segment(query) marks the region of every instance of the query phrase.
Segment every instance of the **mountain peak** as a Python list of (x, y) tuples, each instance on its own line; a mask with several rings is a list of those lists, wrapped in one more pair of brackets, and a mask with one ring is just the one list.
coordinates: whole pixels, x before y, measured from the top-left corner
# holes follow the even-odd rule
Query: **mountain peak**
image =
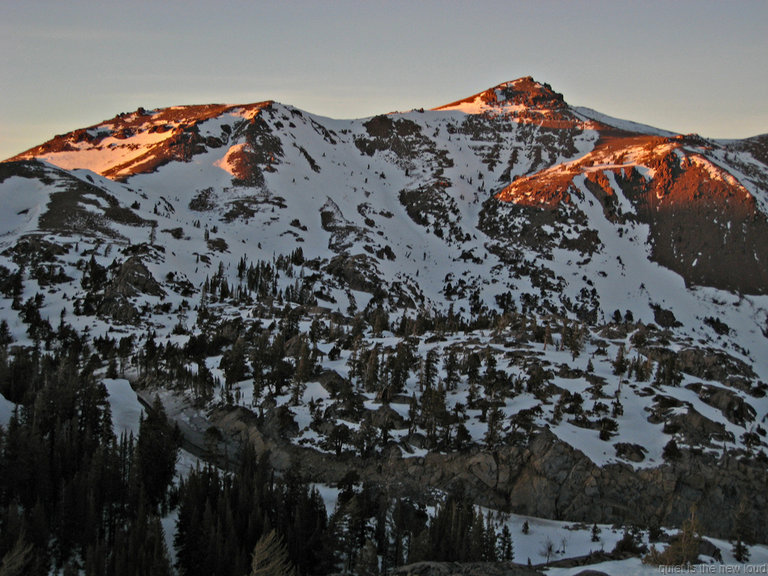
[(527, 76), (499, 84), (482, 92), (452, 103), (437, 108), (434, 110), (457, 110), (469, 113), (478, 113), (494, 111), (504, 111), (513, 113), (529, 110), (541, 111), (564, 110), (567, 106), (562, 95), (554, 91), (549, 84), (537, 82), (533, 77)]
[(56, 136), (51, 140), (9, 159), (13, 160), (44, 159), (66, 170), (81, 168), (89, 169), (112, 179), (123, 180), (136, 173), (151, 172), (161, 165), (174, 160), (185, 160), (206, 147), (215, 148), (223, 146), (229, 133), (212, 135), (201, 132), (201, 125), (207, 121), (226, 115), (231, 116), (233, 122), (251, 122), (261, 111), (271, 105), (272, 100), (244, 105), (212, 104), (196, 105), (185, 105), (149, 110), (140, 107), (134, 112), (121, 113), (114, 117), (92, 126)]
[(487, 92), (494, 92), (499, 101), (508, 101), (524, 105), (530, 108), (537, 108), (542, 107), (552, 109), (563, 108), (565, 105), (562, 94), (555, 92), (549, 84), (536, 82), (532, 76), (526, 76), (518, 79), (500, 84)]

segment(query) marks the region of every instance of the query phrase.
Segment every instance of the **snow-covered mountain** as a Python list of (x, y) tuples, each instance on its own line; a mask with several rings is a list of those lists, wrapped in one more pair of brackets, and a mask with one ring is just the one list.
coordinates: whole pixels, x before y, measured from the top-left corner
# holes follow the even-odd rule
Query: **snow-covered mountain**
[[(408, 471), (401, 481), (443, 488), (465, 483), (478, 501), (513, 511), (574, 520), (678, 523), (697, 502), (703, 523), (726, 537), (732, 511), (766, 479), (765, 426), (768, 402), (768, 135), (737, 141), (712, 141), (696, 135), (680, 135), (569, 106), (559, 94), (528, 76), (435, 109), (392, 113), (358, 120), (333, 120), (278, 103), (190, 106), (132, 112), (58, 137), (0, 164), (0, 311), (17, 345), (32, 345), (36, 337), (24, 307), (40, 293), (39, 314), (53, 326), (65, 321), (97, 338), (134, 337), (138, 356), (150, 340), (184, 349), (189, 382), (205, 373), (223, 382), (205, 402), (263, 413), (286, 407), (292, 423), (275, 432), (256, 425), (261, 442), (325, 461), (327, 481), (345, 472), (327, 463), (355, 451)], [(281, 354), (299, 387), (263, 386), (258, 335), (273, 343), (280, 332), (288, 338)], [(180, 370), (169, 380), (153, 378), (129, 363), (125, 371), (138, 385), (185, 392)], [(439, 389), (442, 406), (433, 413), (425, 407), (424, 390)], [(312, 349), (313, 370), (299, 378), (302, 344)], [(404, 341), (410, 347), (403, 375), (396, 366)], [(246, 359), (237, 375), (228, 363), (237, 351)], [(370, 447), (360, 440), (369, 426), (380, 432)], [(716, 471), (687, 480), (693, 467)], [(210, 343), (199, 353), (190, 352), (202, 336)], [(212, 421), (225, 432), (235, 430), (230, 421)], [(634, 507), (627, 505), (625, 490), (637, 491)], [(368, 471), (372, 479), (398, 468)], [(764, 495), (754, 513), (768, 510)]]

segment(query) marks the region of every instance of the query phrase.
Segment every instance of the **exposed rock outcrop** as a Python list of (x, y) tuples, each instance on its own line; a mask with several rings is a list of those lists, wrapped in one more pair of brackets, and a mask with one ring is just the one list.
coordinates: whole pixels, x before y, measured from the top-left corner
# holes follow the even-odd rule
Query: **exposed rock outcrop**
[(430, 453), (422, 457), (404, 457), (400, 448), (393, 444), (375, 458), (362, 459), (345, 454), (339, 457), (291, 445), (279, 436), (275, 428), (253, 432), (248, 429), (258, 423), (250, 418), (248, 427), (220, 411), (215, 422), (231, 436), (235, 429), (242, 440), (258, 437), (257, 444), (272, 451), (272, 461), (279, 468), (290, 462), (298, 463), (311, 480), (335, 484), (353, 469), (366, 481), (398, 485), (402, 493), (426, 495), (433, 490), (460, 490), (478, 504), (521, 514), (570, 521), (629, 524), (641, 526), (680, 526), (695, 505), (702, 532), (715, 537), (728, 538), (733, 536), (735, 515), (743, 498), (750, 498), (750, 518), (757, 542), (768, 540), (768, 526), (759, 520), (768, 514), (768, 494), (764, 491), (768, 481), (768, 469), (760, 461), (684, 451), (679, 459), (651, 468), (634, 468), (628, 464), (616, 463), (601, 467), (547, 430), (538, 432), (526, 446), (505, 445), (493, 453), (474, 449), (468, 452)]
[(140, 294), (145, 294), (155, 296), (162, 296), (165, 292), (146, 266), (138, 256), (131, 256), (121, 265), (113, 279), (105, 288), (104, 295), (99, 305), (99, 313), (109, 316), (118, 322), (127, 323), (135, 323), (139, 313), (130, 299)]

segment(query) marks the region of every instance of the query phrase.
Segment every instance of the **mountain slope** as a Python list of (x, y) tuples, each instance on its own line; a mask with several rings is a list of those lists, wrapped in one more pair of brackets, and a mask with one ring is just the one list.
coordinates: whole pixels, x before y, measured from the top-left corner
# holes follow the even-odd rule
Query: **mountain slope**
[[(318, 480), (340, 480), (348, 453), (388, 463), (382, 472), (364, 472), (379, 481), (400, 466), (410, 470), (400, 481), (409, 488), (466, 486), (477, 501), (519, 512), (584, 521), (682, 522), (691, 503), (711, 501), (700, 513), (705, 525), (724, 534), (732, 527), (721, 519), (765, 478), (765, 437), (768, 317), (768, 170), (764, 137), (725, 142), (675, 135), (571, 107), (547, 85), (523, 77), (446, 106), (355, 120), (330, 120), (273, 101), (241, 106), (186, 106), (131, 113), (61, 136), (0, 164), (0, 195), (8, 209), (0, 221), (0, 309), (18, 346), (33, 346), (46, 332), (29, 326), (36, 295), (41, 293), (40, 317), (106, 338), (133, 337), (137, 359), (156, 343), (177, 351), (160, 360), (155, 374), (127, 361), (125, 370), (138, 387), (158, 387), (191, 396), (198, 404), (247, 408), (265, 417), (250, 435), (296, 459), (318, 458)], [(730, 472), (702, 474), (704, 484), (686, 480), (692, 470), (720, 467)], [(235, 434), (239, 427), (210, 415), (210, 424)], [(634, 507), (616, 485), (639, 492)], [(744, 463), (728, 467), (714, 462), (725, 456)], [(672, 461), (670, 440), (684, 455)], [(727, 482), (738, 488), (721, 495)]]

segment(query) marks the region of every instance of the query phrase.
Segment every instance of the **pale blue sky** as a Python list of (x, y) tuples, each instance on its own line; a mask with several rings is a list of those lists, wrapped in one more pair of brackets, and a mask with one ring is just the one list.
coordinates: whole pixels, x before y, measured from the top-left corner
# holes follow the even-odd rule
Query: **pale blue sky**
[(742, 137), (768, 132), (768, 1), (756, 1), (500, 1), (319, 1), (271, 2), (178, 0), (165, 2), (0, 0), (0, 160), (62, 133), (96, 123), (124, 111), (182, 104), (215, 102), (242, 103), (273, 99), (319, 114), (339, 118), (361, 117), (396, 110), (438, 106), (521, 76), (531, 75), (562, 93), (568, 103), (671, 130), (721, 138)]

